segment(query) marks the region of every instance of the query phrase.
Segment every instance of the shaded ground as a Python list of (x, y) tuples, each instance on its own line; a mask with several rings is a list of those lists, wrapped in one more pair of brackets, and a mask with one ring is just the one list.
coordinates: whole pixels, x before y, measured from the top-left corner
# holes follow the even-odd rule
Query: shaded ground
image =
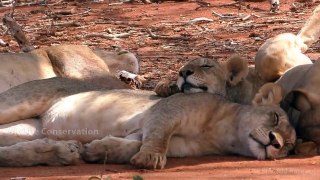
[(211, 156), (209, 157), (191, 158), (173, 159), (169, 159), (168, 163), (165, 169), (152, 171), (148, 170), (141, 170), (135, 169), (128, 165), (107, 165), (87, 164), (83, 164), (75, 166), (61, 167), (40, 167), (18, 168), (0, 168), (0, 178), (7, 179), (11, 177), (29, 177), (26, 179), (87, 179), (93, 176), (101, 177), (115, 179), (132, 179), (133, 176), (140, 176), (145, 179), (212, 179), (216, 178), (223, 179), (313, 179), (311, 180), (319, 179), (320, 175), (320, 157), (291, 157), (283, 160), (261, 161), (238, 157), (219, 157)]
[[(34, 5), (17, 7), (14, 16), (23, 27), (28, 37), (35, 46), (42, 47), (57, 44), (69, 43), (74, 44), (85, 44), (90, 46), (112, 50), (116, 45), (136, 53), (141, 61), (141, 74), (148, 75), (149, 79), (143, 88), (152, 89), (161, 77), (169, 77), (174, 79), (177, 71), (185, 62), (194, 57), (199, 56), (213, 57), (221, 61), (225, 60), (233, 54), (238, 53), (252, 63), (257, 50), (265, 40), (277, 34), (287, 32), (297, 33), (309, 16), (312, 10), (319, 2), (313, 5), (305, 5), (296, 12), (290, 11), (292, 0), (288, 0), (282, 4), (280, 13), (272, 14), (268, 13), (269, 7), (268, 2), (250, 3), (245, 3), (239, 11), (239, 6), (220, 6), (234, 1), (228, 0), (220, 1), (208, 0), (213, 6), (200, 8), (196, 2), (165, 2), (161, 4), (145, 5), (137, 2), (132, 4), (114, 5), (108, 5), (118, 1), (107, 1), (96, 3), (84, 2), (80, 3), (70, 2), (47, 6)], [(172, 179), (176, 178), (187, 179), (238, 178), (242, 179), (257, 178), (278, 179), (282, 178), (291, 179), (318, 179), (320, 175), (320, 157), (292, 157), (284, 160), (266, 161), (258, 161), (250, 159), (237, 157), (211, 157), (170, 159), (165, 170), (151, 171), (137, 170), (128, 165), (88, 165), (84, 164), (76, 166), (62, 167), (4, 168), (0, 168), (0, 179), (6, 179), (19, 176), (37, 179), (87, 179), (91, 176), (103, 174), (103, 178), (122, 179), (132, 178), (136, 174), (148, 179)], [(2, 39), (9, 43), (9, 47), (1, 47), (0, 52), (18, 52), (19, 48), (10, 35), (3, 35)], [(320, 43), (316, 43), (306, 52), (311, 59), (318, 59), (320, 51)], [(109, 35), (121, 34), (126, 37), (114, 38), (86, 37), (94, 33), (103, 33)], [(189, 23), (193, 18), (207, 17), (213, 22)], [(58, 11), (75, 9), (72, 15), (51, 15)], [(167, 35), (167, 38), (153, 39), (148, 30), (157, 35)], [(1, 7), (0, 15), (10, 12), (10, 8)], [(249, 19), (243, 20), (247, 15), (252, 15)], [(213, 15), (213, 11), (224, 16)]]

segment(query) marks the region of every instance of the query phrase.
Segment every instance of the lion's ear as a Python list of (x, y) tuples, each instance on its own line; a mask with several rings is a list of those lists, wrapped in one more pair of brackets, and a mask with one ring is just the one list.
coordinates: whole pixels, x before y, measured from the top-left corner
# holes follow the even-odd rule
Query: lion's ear
[(232, 85), (236, 85), (240, 82), (247, 77), (249, 70), (248, 66), (248, 62), (237, 55), (233, 55), (230, 59), (229, 58), (225, 64), (225, 65), (227, 73), (227, 81)]
[(255, 105), (279, 105), (282, 100), (284, 95), (284, 91), (282, 87), (280, 85), (273, 83), (266, 83), (259, 89), (258, 93), (257, 93), (252, 101), (252, 104)]
[(297, 89), (292, 91), (284, 98), (284, 100), (281, 105), (285, 109), (289, 108), (287, 107), (292, 107), (302, 112), (306, 111), (312, 108), (312, 103), (310, 99), (312, 95), (304, 90), (300, 89)]

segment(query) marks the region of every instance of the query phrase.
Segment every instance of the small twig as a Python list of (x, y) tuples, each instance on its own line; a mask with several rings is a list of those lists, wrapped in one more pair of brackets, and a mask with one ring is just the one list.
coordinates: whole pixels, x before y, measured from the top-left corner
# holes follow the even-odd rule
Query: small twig
[(262, 17), (256, 14), (252, 14), (252, 16), (259, 18), (260, 18)]
[(46, 4), (49, 6), (53, 6), (58, 4), (62, 2), (64, 0), (61, 0), (52, 4)]
[(72, 15), (76, 12), (75, 9), (70, 9), (72, 10), (65, 10), (53, 11), (52, 13), (55, 15)]
[(212, 13), (222, 18), (226, 17), (221, 14), (214, 11), (212, 11)]
[(213, 20), (208, 18), (202, 17), (198, 17), (200, 18), (195, 18), (187, 22), (187, 24), (194, 24), (204, 22), (213, 22)]
[(124, 2), (115, 2), (117, 3), (112, 3), (108, 4), (109, 6), (120, 5), (124, 4)]
[(129, 33), (113, 34), (100, 33), (96, 33), (88, 34), (84, 36), (86, 38), (97, 37), (110, 39), (125, 38), (129, 37), (131, 33), (129, 31)]
[(119, 25), (134, 26), (142, 26), (138, 24), (134, 21), (116, 21), (108, 20), (106, 21), (97, 21), (93, 23), (98, 24), (108, 24)]
[(230, 3), (224, 4), (214, 5), (211, 6), (215, 7), (220, 7), (229, 6), (233, 6), (239, 4), (239, 2), (234, 2)]
[(9, 44), (5, 42), (1, 39), (0, 40), (0, 46), (3, 47), (9, 46)]
[(92, 10), (90, 9), (86, 10), (86, 11), (79, 13), (67, 15), (64, 15), (64, 17), (77, 16), (83, 15), (88, 13)]
[(18, 43), (23, 52), (28, 52), (34, 49), (34, 48), (28, 40), (22, 30), (22, 29), (12, 17), (11, 18), (8, 14), (4, 16), (2, 20), (4, 25), (7, 26), (8, 30), (12, 33), (11, 34), (15, 39)]
[(211, 3), (205, 2), (201, 0), (196, 0), (195, 2), (200, 6), (195, 9), (197, 10), (204, 7), (212, 7)]
[(152, 32), (150, 29), (147, 29), (148, 34), (149, 34), (152, 39), (164, 39), (179, 40), (189, 40), (189, 39), (188, 37), (178, 36), (169, 36), (157, 35), (153, 33)]
[(28, 178), (24, 177), (12, 177), (14, 178), (10, 178), (10, 180), (26, 180)]
[(242, 21), (244, 21), (248, 20), (251, 16), (251, 14), (248, 15), (243, 18), (242, 17)]
[(65, 22), (57, 23), (53, 23), (54, 26), (58, 26), (73, 27), (78, 27), (82, 25), (80, 23), (75, 21), (70, 21), (72, 22)]
[(120, 5), (125, 3), (129, 3), (133, 1), (134, 0), (122, 0), (124, 1), (116, 2), (117, 3), (113, 3), (107, 4), (110, 6), (116, 5)]
[(235, 16), (227, 15), (223, 15), (217, 12), (213, 11), (212, 12), (212, 13), (220, 17), (221, 18), (230, 18), (228, 19), (234, 18), (238, 18)]
[(206, 2), (202, 0), (196, 0), (196, 3), (202, 7), (208, 7), (212, 6), (211, 3)]
[(49, 11), (50, 12), (45, 13), (47, 16), (51, 18), (51, 23), (49, 28), (47, 29), (51, 30), (54, 24), (54, 20), (58, 17), (54, 16), (53, 18), (51, 14), (53, 14), (53, 11), (48, 4), (44, 7), (47, 7)]
[(10, 17), (13, 18), (15, 9), (17, 2), (16, 1), (18, 0), (14, 0), (12, 4), (12, 9), (10, 13)]

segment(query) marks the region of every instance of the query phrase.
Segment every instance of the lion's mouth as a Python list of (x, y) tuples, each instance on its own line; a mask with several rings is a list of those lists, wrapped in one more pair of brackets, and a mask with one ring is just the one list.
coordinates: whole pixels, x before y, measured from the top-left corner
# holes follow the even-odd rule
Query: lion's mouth
[(267, 159), (268, 155), (267, 154), (267, 146), (263, 143), (250, 135), (249, 138), (250, 138), (259, 145), (259, 151), (264, 151), (264, 155), (263, 157), (259, 156), (261, 157), (256, 157), (261, 160)]
[[(251, 134), (248, 136), (257, 143), (259, 144), (260, 148), (264, 150), (265, 152), (265, 157), (262, 159), (273, 159), (276, 157), (282, 157), (279, 155), (281, 155), (280, 153), (283, 146), (276, 136), (275, 136), (273, 132), (269, 132), (268, 141), (268, 142), (265, 141), (256, 137), (255, 137)], [(270, 150), (271, 148), (271, 152)]]
[(181, 91), (184, 92), (192, 92), (194, 88), (195, 89), (198, 89), (202, 91), (207, 91), (208, 89), (208, 87), (204, 86), (196, 86), (190, 83), (186, 82), (184, 82), (181, 87)]

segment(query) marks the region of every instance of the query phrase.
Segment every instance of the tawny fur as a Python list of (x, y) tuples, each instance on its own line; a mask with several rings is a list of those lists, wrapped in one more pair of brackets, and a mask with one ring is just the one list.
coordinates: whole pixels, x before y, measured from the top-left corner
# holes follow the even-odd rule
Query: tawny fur
[(264, 81), (270, 82), (274, 82), (279, 78), (289, 69), (298, 65), (307, 64), (312, 64), (311, 60), (303, 53), (310, 47), (310, 45), (319, 40), (320, 32), (320, 5), (314, 10), (312, 15), (302, 28), (300, 32), (296, 35), (291, 33), (287, 33), (281, 34), (267, 40), (259, 49), (256, 55), (255, 59), (255, 63), (256, 69), (259, 74)]
[[(297, 131), (297, 136), (305, 142), (311, 141), (319, 146), (320, 146), (320, 108), (320, 95), (319, 90), (320, 86), (320, 62), (316, 62), (315, 64), (305, 65), (301, 65), (293, 68), (286, 72), (276, 83), (280, 85), (284, 88), (285, 96), (286, 97), (282, 103), (282, 106), (287, 112), (291, 122), (295, 127)], [(298, 153), (299, 152), (303, 151), (300, 144)], [(314, 150), (314, 152), (318, 150)]]
[(284, 96), (284, 91), (281, 86), (273, 83), (268, 83), (263, 85), (255, 96), (253, 100), (252, 99), (252, 104), (260, 104), (269, 105), (275, 102), (275, 103), (280, 104)]
[(0, 147), (0, 166), (25, 166), (44, 165), (59, 166), (64, 165), (68, 165), (76, 163), (80, 158), (81, 148), (82, 148), (81, 144), (76, 141), (56, 141), (44, 138), (46, 139), (39, 139), (31, 141), (26, 142), (22, 142), (12, 146)]
[[(293, 146), (295, 142), (295, 136), (294, 129), (291, 127), (285, 114), (279, 107), (274, 105), (264, 106), (247, 106), (228, 102), (219, 96), (206, 93), (196, 93), (188, 95), (182, 94), (176, 94), (160, 101), (145, 112), (140, 122), (143, 134), (142, 146), (135, 140), (131, 140), (109, 137), (87, 144), (84, 153), (85, 160), (96, 161), (103, 159), (109, 162), (104, 154), (104, 150), (110, 157), (110, 152), (113, 152), (112, 157), (117, 157), (121, 154), (132, 154), (137, 153), (131, 159), (131, 163), (138, 167), (147, 168), (163, 168), (166, 163), (166, 157), (176, 157), (199, 156), (214, 154), (237, 154), (254, 157), (259, 159), (284, 157)], [(269, 133), (273, 133), (277, 135), (276, 139), (278, 143), (282, 144), (280, 150), (273, 147), (268, 135)], [(109, 141), (114, 141), (124, 146), (129, 144), (134, 148), (118, 148), (119, 145), (113, 147)], [(279, 117), (279, 124), (275, 124), (274, 119), (274, 113), (277, 113)], [(265, 148), (255, 141), (257, 140), (261, 143), (270, 144)], [(126, 162), (123, 158), (117, 163)], [(116, 162), (111, 159), (110, 162)], [(249, 136), (255, 139), (250, 139)]]
[[(31, 81), (14, 87), (0, 94), (0, 101), (2, 102), (0, 105), (0, 124), (4, 124), (14, 122), (20, 120), (34, 117), (38, 116), (42, 114), (58, 100), (63, 97), (82, 92), (95, 91), (110, 89), (125, 89), (128, 87), (119, 81), (120, 80), (114, 81), (117, 83), (106, 83), (103, 87), (84, 81), (72, 79), (69, 79), (58, 77), (42, 80), (46, 83), (44, 83), (40, 80)], [(29, 89), (25, 88), (29, 87)]]
[[(234, 55), (224, 63), (219, 63), (213, 59), (205, 59), (201, 58), (193, 60), (180, 69), (177, 83), (171, 81), (166, 79), (161, 80), (157, 85), (154, 90), (160, 97), (167, 97), (179, 92), (187, 92), (199, 91), (208, 92), (221, 95), (233, 102), (244, 104), (250, 104), (254, 96), (265, 82), (258, 76), (256, 71), (254, 68), (248, 67), (247, 61), (239, 56)], [(200, 89), (199, 87), (206, 87), (207, 90)], [(186, 73), (191, 72), (193, 73)]]
[[(67, 92), (57, 93), (61, 87), (67, 87), (68, 92), (78, 92), (77, 84), (66, 86), (70, 80), (52, 83), (52, 79), (48, 79), (25, 83), (7, 92), (6, 107), (0, 107), (3, 112), (14, 112), (18, 118), (25, 119), (39, 116), (42, 123), (42, 129), (38, 129), (47, 137), (58, 140), (77, 140), (83, 143), (87, 143), (97, 139), (101, 139), (108, 135), (119, 137), (128, 137), (140, 130), (143, 137), (143, 144), (140, 149), (139, 155), (135, 155), (131, 161), (134, 165), (149, 168), (164, 167), (165, 161), (166, 149), (169, 157), (201, 156), (211, 154), (237, 154), (254, 157), (260, 159), (284, 157), (293, 146), (295, 139), (295, 134), (293, 129), (290, 125), (284, 112), (277, 105), (247, 106), (228, 102), (223, 97), (207, 93), (179, 94), (162, 99), (152, 92), (136, 90), (101, 90), (78, 93), (70, 96), (65, 96)], [(110, 149), (105, 150), (107, 156), (102, 157), (100, 149), (97, 156), (87, 144), (86, 149), (91, 153), (83, 153), (87, 160), (101, 162), (108, 159), (112, 162), (124, 162), (129, 161), (130, 156), (139, 149), (139, 142), (127, 140), (128, 146), (122, 144), (118, 140), (112, 141), (105, 140), (101, 142), (113, 142), (123, 147), (128, 147), (133, 142), (132, 149), (124, 152)], [(145, 155), (149, 157), (160, 158), (159, 164), (152, 160), (147, 162), (144, 161)], [(97, 130), (94, 134), (77, 133), (78, 130)], [(1, 116), (3, 122), (13, 122), (12, 116)], [(119, 157), (118, 153), (128, 154), (125, 159)], [(30, 86), (39, 88), (35, 93)], [(162, 137), (166, 139), (167, 144), (161, 141)], [(30, 104), (21, 108), (19, 104)], [(18, 97), (15, 93), (25, 93)], [(16, 140), (17, 133), (11, 137)], [(270, 139), (270, 132), (275, 138)], [(154, 135), (161, 138), (154, 140)], [(99, 157), (96, 160), (90, 156)], [(34, 112), (24, 114), (20, 112)], [(160, 152), (153, 153), (155, 149)], [(149, 132), (153, 132), (149, 138)], [(40, 101), (44, 98), (49, 100)], [(25, 120), (17, 121), (23, 123)], [(149, 151), (147, 147), (152, 147)], [(34, 94), (32, 96), (26, 94)]]
[(34, 80), (56, 77), (56, 76), (83, 80), (101, 85), (113, 83), (118, 80), (115, 78), (111, 78), (116, 75), (114, 73), (121, 70), (137, 73), (139, 69), (138, 59), (131, 53), (126, 51), (114, 52), (108, 52), (101, 50), (94, 51), (86, 46), (78, 45), (58, 45), (34, 50), (28, 53), (8, 53), (0, 54), (1, 61), (0, 62), (0, 93), (12, 87), (29, 81)]

